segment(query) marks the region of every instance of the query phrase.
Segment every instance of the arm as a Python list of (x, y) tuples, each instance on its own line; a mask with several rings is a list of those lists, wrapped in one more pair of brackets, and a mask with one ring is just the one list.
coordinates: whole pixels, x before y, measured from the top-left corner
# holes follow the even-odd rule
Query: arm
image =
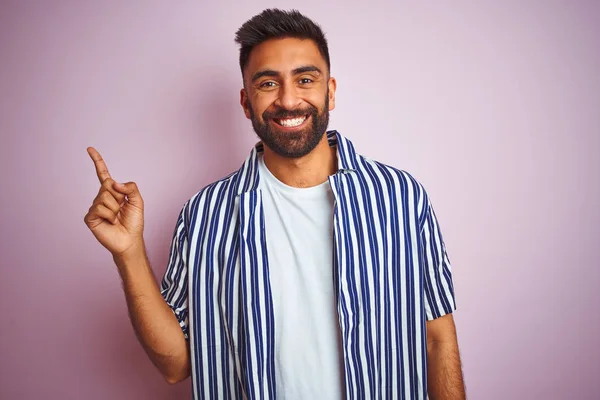
[(190, 373), (190, 366), (189, 345), (185, 338), (179, 323), (169, 306), (162, 297), (154, 276), (152, 272), (143, 247), (125, 256), (113, 257), (117, 266), (122, 280), (130, 318), (138, 339), (151, 360), (170, 384), (174, 384), (188, 377)]
[(452, 314), (447, 314), (439, 318), (426, 322), (427, 352), (427, 360), (428, 366), (427, 373), (429, 398), (432, 400), (464, 400), (466, 397), (462, 373), (455, 326)]
[(455, 327), (452, 313), (456, 308), (451, 264), (447, 254), (439, 224), (428, 197), (425, 202), (424, 221), (421, 233), (421, 241), (423, 246), (425, 311), (427, 320), (426, 325), (428, 395), (433, 400), (448, 400), (465, 399), (465, 393)]
[(132, 182), (124, 184), (118, 183), (112, 179), (100, 154), (92, 147), (88, 151), (96, 167), (96, 172), (101, 185), (99, 192), (84, 219), (86, 224), (96, 238), (112, 255), (121, 277), (131, 321), (140, 342), (152, 361), (169, 383), (175, 383), (189, 376), (190, 365), (189, 349), (182, 330), (177, 318), (161, 295), (148, 261), (146, 255), (143, 237), (144, 215), (144, 203), (136, 184)]

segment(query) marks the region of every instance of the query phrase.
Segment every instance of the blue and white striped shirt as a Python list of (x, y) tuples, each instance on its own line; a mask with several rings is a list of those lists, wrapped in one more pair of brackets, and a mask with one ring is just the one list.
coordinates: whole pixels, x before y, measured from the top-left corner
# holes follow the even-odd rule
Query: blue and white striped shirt
[[(330, 146), (337, 146), (338, 171), (329, 178), (335, 200), (333, 274), (342, 344), (346, 399), (425, 399), (427, 391), (427, 379), (425, 322), (453, 311), (455, 307), (451, 268), (437, 220), (426, 192), (420, 183), (407, 173), (369, 159), (356, 153), (351, 142), (335, 131), (327, 132)], [(263, 149), (259, 143), (238, 171), (206, 187), (188, 201), (180, 213), (172, 242), (169, 263), (162, 282), (162, 295), (175, 313), (190, 344), (193, 393), (196, 399), (277, 399), (275, 380), (274, 321), (264, 218), (259, 182), (257, 156)]]

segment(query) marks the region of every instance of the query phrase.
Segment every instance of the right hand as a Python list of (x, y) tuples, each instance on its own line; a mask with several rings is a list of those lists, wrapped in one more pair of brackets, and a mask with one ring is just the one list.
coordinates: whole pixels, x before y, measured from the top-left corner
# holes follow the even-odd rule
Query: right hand
[(84, 219), (85, 223), (99, 242), (117, 258), (131, 251), (144, 249), (143, 238), (143, 227), (144, 223), (143, 212), (143, 200), (135, 183), (131, 182), (123, 184), (115, 182), (111, 177), (101, 156), (93, 147), (89, 147), (87, 150), (95, 165), (96, 172), (101, 185), (99, 192)]

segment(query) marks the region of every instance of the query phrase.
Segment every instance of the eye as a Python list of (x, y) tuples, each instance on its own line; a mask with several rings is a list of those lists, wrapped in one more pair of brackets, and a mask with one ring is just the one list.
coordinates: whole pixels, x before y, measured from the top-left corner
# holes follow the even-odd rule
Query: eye
[(313, 82), (313, 80), (309, 78), (301, 78), (299, 82), (302, 84), (309, 84)]
[(276, 82), (272, 81), (265, 81), (258, 86), (261, 88), (272, 88), (276, 86)]

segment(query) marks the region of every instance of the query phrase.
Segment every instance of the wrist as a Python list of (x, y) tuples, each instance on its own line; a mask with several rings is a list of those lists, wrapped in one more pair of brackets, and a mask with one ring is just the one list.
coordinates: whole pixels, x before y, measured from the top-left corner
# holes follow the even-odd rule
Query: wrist
[(144, 242), (143, 238), (141, 238), (133, 244), (122, 252), (113, 254), (113, 259), (118, 268), (121, 269), (126, 267), (129, 265), (133, 265), (138, 264), (146, 261), (146, 251)]

